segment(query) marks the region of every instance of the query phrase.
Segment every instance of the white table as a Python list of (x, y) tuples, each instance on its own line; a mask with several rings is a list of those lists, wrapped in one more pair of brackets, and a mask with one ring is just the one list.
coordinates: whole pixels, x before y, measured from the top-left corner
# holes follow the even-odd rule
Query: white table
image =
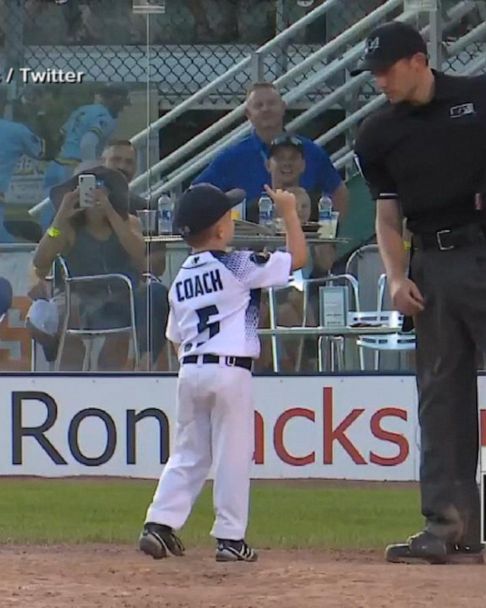
[[(280, 246), (285, 243), (286, 239), (285, 234), (271, 235), (251, 234), (235, 235), (231, 244), (236, 247), (237, 246), (247, 245), (249, 243), (257, 243), (263, 246)], [(171, 245), (182, 244), (186, 249), (190, 248), (180, 235), (163, 234), (161, 235), (145, 236), (144, 238), (146, 243), (163, 243)], [(315, 245), (318, 244), (336, 244), (347, 243), (351, 239), (342, 237), (330, 238), (320, 238), (313, 231), (312, 233), (304, 233), (306, 238), (307, 243)]]
[(332, 328), (319, 326), (315, 327), (284, 327), (280, 326), (274, 329), (268, 328), (263, 328), (258, 330), (259, 335), (266, 336), (289, 336), (293, 335), (302, 336), (334, 336), (347, 338), (365, 335), (390, 335), (402, 332), (400, 327), (382, 326), (333, 327)]
[[(170, 285), (174, 279), (177, 272), (190, 250), (190, 246), (184, 241), (180, 235), (164, 234), (163, 235), (145, 236), (144, 239), (147, 245), (161, 243), (167, 246), (166, 269), (162, 279), (166, 285)], [(231, 244), (235, 249), (250, 249), (261, 250), (265, 248), (272, 250), (285, 246), (285, 234), (274, 235), (254, 234), (236, 234)], [(350, 239), (341, 237), (333, 238), (318, 238), (315, 232), (305, 232), (306, 241), (310, 246), (314, 246), (328, 244), (336, 245), (349, 242)]]
[[(393, 335), (401, 332), (401, 326), (395, 325), (364, 325), (362, 326), (324, 327), (325, 326), (307, 327), (291, 327), (263, 328), (258, 330), (259, 336), (268, 336), (272, 338), (290, 336), (309, 337), (318, 337), (318, 371), (323, 373), (324, 369), (323, 342), (332, 346), (332, 338), (339, 338), (345, 339), (354, 338), (358, 338), (364, 336), (382, 336)], [(331, 347), (330, 367), (332, 372), (335, 371), (335, 366), (334, 349)], [(274, 371), (279, 372), (279, 364), (274, 355)], [(271, 350), (276, 351), (275, 347)]]

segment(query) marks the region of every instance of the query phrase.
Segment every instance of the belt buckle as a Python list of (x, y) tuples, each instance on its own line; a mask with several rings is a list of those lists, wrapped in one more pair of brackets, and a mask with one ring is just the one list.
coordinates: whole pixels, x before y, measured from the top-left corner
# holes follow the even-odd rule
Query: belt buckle
[(236, 359), (238, 359), (234, 356), (227, 356), (226, 359), (226, 365), (230, 367), (235, 367), (236, 365)]
[(454, 249), (456, 247), (453, 245), (448, 245), (450, 246), (443, 245), (442, 241), (442, 237), (443, 235), (451, 233), (451, 229), (445, 229), (436, 232), (436, 238), (438, 246), (440, 251), (445, 251)]

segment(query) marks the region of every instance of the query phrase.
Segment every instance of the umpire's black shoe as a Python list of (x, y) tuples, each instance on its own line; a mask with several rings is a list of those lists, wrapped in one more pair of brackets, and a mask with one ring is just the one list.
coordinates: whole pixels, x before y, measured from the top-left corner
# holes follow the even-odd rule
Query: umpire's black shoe
[(408, 539), (407, 543), (390, 545), (386, 548), (385, 555), (386, 560), (393, 563), (412, 563), (449, 564), (481, 564), (485, 563), (484, 556), (484, 546), (479, 543), (475, 545), (451, 544), (446, 542), (427, 531), (422, 531)]
[(171, 527), (164, 525), (150, 522), (145, 524), (139, 539), (139, 549), (146, 554), (151, 556), (155, 559), (160, 559), (166, 557), (170, 553), (176, 556), (183, 556), (185, 550), (181, 541), (174, 533)]
[(385, 552), (385, 560), (392, 563), (418, 563), (416, 562), (435, 564), (444, 564), (448, 563), (448, 547), (445, 541), (425, 530), (418, 533), (410, 537), (406, 543), (396, 544), (387, 546)]
[(216, 561), (221, 562), (233, 562), (238, 561), (255, 562), (258, 558), (258, 553), (243, 540), (218, 539), (216, 553)]

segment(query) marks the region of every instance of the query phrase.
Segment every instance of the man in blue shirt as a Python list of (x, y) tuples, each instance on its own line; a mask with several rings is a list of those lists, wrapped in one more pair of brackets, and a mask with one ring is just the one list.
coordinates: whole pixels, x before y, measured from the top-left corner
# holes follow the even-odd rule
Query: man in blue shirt
[(64, 140), (58, 156), (49, 165), (46, 171), (44, 182), (44, 188), (47, 196), (52, 187), (67, 180), (71, 176), (74, 169), (81, 161), (93, 160), (99, 157), (104, 147), (116, 128), (118, 115), (125, 105), (129, 103), (127, 89), (122, 85), (109, 85), (98, 95), (99, 99), (95, 99), (95, 103), (82, 106), (73, 111), (61, 129)]
[[(241, 188), (246, 191), (247, 209), (250, 213), (248, 219), (254, 219), (255, 200), (259, 198), (265, 184), (269, 184), (270, 176), (266, 167), (270, 143), (284, 131), (284, 117), (286, 106), (275, 86), (270, 83), (263, 82), (254, 84), (247, 94), (246, 115), (253, 127), (252, 133), (237, 143), (222, 151), (200, 175), (192, 183), (208, 182), (225, 191), (235, 188)], [(339, 174), (332, 164), (326, 152), (311, 140), (300, 137), (304, 147), (305, 169), (300, 178), (300, 185), (311, 194), (311, 199), (315, 199), (314, 193), (327, 193), (332, 199), (334, 208), (341, 213), (341, 219), (346, 213), (348, 192)]]

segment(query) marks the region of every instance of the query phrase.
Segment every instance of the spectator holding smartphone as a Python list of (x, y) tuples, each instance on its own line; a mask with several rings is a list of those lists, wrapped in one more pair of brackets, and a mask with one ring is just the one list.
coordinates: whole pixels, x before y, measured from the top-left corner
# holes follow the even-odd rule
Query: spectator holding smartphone
[[(142, 282), (142, 274), (145, 264), (145, 246), (139, 220), (128, 213), (128, 183), (120, 172), (101, 167), (89, 171), (96, 176), (96, 188), (92, 194), (92, 204), (82, 210), (79, 205), (78, 175), (51, 190), (51, 200), (58, 209), (51, 226), (41, 240), (34, 256), (34, 265), (37, 276), (43, 280), (50, 272), (57, 254), (63, 256), (71, 277), (100, 274), (121, 273), (129, 278), (134, 289), (136, 325), (140, 351), (144, 366), (150, 356), (155, 362), (164, 342), (164, 330), (168, 312), (167, 291), (162, 284), (154, 282), (147, 285)], [(129, 320), (128, 299), (107, 284), (105, 292), (85, 290), (79, 294), (76, 303), (80, 326), (99, 327), (126, 325)], [(124, 350), (118, 347), (113, 347), (106, 358), (104, 368), (119, 369), (124, 365), (120, 357)], [(60, 319), (64, 314), (64, 297), (58, 298), (60, 305)], [(147, 309), (158, 311), (151, 318), (150, 329), (148, 322)], [(41, 341), (46, 337), (36, 334), (36, 338)]]

